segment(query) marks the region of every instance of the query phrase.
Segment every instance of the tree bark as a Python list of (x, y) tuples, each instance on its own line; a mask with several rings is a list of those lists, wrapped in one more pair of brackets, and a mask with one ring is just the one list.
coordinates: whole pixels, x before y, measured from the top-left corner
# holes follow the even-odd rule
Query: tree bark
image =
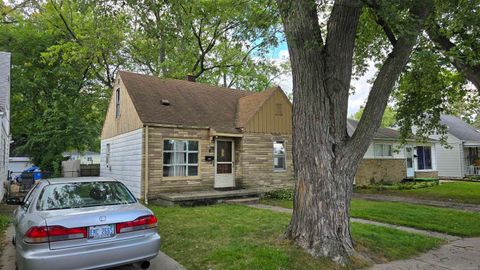
[(372, 89), (364, 114), (370, 119), (362, 118), (353, 137), (347, 135), (347, 118), (348, 98), (352, 69), (352, 62), (356, 30), (362, 7), (361, 1), (336, 0), (329, 19), (325, 45), (318, 22), (316, 1), (298, 1), (278, 0), (278, 4), (283, 21), (289, 49), (293, 80), (293, 161), (296, 180), (293, 215), (285, 235), (315, 257), (327, 257), (338, 263), (345, 264), (355, 252), (349, 225), (350, 204), (354, 178), (359, 162), (367, 149), (373, 135), (380, 125), (383, 112), (394, 84), (407, 62), (427, 13), (426, 5), (420, 3), (417, 8), (412, 8), (412, 13), (419, 18), (417, 34), (407, 37), (401, 36), (381, 69)]

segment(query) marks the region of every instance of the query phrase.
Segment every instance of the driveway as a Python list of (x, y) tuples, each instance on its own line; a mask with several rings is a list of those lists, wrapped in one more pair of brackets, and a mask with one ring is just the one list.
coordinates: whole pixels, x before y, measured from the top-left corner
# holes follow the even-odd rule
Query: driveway
[[(15, 251), (14, 247), (11, 243), (11, 236), (14, 230), (11, 225), (7, 230), (5, 236), (4, 243), (2, 243), (3, 247), (3, 251), (1, 252), (0, 265), (0, 269), (5, 270), (15, 270)], [(164, 253), (160, 251), (158, 256), (152, 260), (149, 270), (185, 270), (184, 267), (168, 256)], [(107, 270), (136, 270), (141, 268), (130, 265), (128, 266), (124, 266), (112, 268)]]

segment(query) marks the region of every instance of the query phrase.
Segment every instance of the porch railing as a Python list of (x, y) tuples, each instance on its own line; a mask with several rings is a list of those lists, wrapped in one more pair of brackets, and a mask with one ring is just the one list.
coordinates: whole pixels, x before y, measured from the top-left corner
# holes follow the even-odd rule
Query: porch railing
[(480, 166), (479, 166), (470, 165), (466, 167), (466, 175), (480, 175)]

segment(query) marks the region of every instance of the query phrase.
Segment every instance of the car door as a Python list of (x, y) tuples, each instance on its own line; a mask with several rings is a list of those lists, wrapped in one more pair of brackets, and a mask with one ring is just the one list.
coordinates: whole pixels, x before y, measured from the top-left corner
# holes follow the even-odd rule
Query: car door
[(13, 225), (15, 230), (15, 239), (21, 239), (22, 237), (25, 233), (27, 228), (26, 223), (29, 208), (38, 192), (40, 184), (36, 183), (30, 190), (24, 198), (23, 201), (23, 205), (18, 206), (14, 213)]

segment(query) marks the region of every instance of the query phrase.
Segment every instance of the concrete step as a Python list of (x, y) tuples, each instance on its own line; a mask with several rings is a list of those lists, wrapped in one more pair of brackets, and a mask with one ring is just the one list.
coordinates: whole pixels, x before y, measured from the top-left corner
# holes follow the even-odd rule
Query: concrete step
[(259, 202), (260, 198), (261, 197), (250, 197), (246, 198), (232, 199), (224, 200), (224, 203), (229, 204), (255, 204)]

